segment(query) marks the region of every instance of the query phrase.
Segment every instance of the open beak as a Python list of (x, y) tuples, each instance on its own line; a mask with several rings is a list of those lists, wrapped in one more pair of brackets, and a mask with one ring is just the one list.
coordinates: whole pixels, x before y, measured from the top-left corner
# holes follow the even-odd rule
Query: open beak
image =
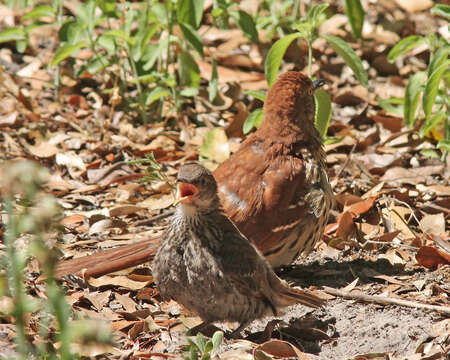
[(176, 205), (181, 202), (192, 202), (192, 197), (196, 195), (198, 191), (197, 187), (189, 183), (181, 182), (177, 183), (177, 188), (176, 197), (173, 205)]
[(316, 90), (321, 87), (325, 84), (326, 84), (326, 80), (322, 79), (316, 79), (318, 80), (314, 80), (313, 83), (314, 90)]

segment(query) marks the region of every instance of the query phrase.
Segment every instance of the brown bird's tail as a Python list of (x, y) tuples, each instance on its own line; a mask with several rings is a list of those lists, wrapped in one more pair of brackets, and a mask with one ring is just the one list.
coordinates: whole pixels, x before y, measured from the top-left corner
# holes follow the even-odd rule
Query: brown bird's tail
[(85, 277), (98, 277), (110, 273), (118, 271), (152, 261), (159, 245), (160, 236), (151, 238), (142, 241), (112, 249), (102, 251), (83, 257), (67, 260), (60, 261), (57, 265), (55, 275), (57, 279), (70, 274), (77, 275), (82, 275)]
[(276, 308), (281, 308), (298, 303), (311, 307), (315, 308), (323, 306), (326, 301), (318, 297), (303, 290), (295, 289), (290, 287), (286, 282), (282, 280), (274, 273), (272, 273), (273, 277), (269, 275), (270, 279), (269, 280), (274, 290), (275, 294), (273, 301)]

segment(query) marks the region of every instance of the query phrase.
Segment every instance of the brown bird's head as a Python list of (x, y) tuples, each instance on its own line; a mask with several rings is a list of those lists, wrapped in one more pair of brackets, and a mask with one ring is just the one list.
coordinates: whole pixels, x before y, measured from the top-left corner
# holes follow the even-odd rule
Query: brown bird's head
[(317, 137), (320, 141), (320, 136), (314, 125), (315, 106), (314, 99), (314, 91), (324, 85), (325, 80), (317, 80), (313, 81), (305, 75), (299, 72), (293, 71), (289, 71), (279, 76), (277, 80), (268, 92), (264, 107), (264, 120), (260, 127), (259, 131), (265, 132), (288, 142), (307, 140)]
[(220, 208), (220, 203), (217, 192), (217, 184), (211, 172), (200, 164), (194, 163), (190, 163), (182, 166), (179, 170), (177, 178), (177, 192), (175, 204), (179, 204), (179, 207), (182, 208), (184, 213), (191, 214), (198, 212), (206, 212)]

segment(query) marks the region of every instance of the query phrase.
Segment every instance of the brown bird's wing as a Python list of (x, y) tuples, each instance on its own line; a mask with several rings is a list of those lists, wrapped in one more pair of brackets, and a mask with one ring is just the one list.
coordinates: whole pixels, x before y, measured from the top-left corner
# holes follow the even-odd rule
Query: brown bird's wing
[(295, 226), (306, 215), (308, 208), (301, 203), (297, 204), (297, 199), (301, 199), (299, 193), (305, 184), (305, 172), (303, 160), (281, 144), (271, 144), (253, 134), (243, 143), (238, 151), (228, 160), (219, 166), (214, 173), (219, 189), (219, 193), (224, 211), (238, 227), (240, 231), (252, 241), (262, 252), (275, 246), (282, 236), (284, 231)]
[(224, 232), (224, 237), (222, 240), (222, 246), (217, 249), (217, 258), (220, 263), (221, 270), (224, 274), (224, 279), (231, 279), (233, 285), (249, 296), (266, 300), (268, 307), (270, 307), (275, 315), (280, 308), (297, 303), (301, 303), (307, 306), (314, 307), (322, 306), (323, 302), (320, 298), (300, 290), (293, 289), (276, 275), (267, 262), (258, 251), (247, 239), (242, 236), (237, 229), (226, 217), (222, 216), (217, 222), (221, 224), (221, 227)]

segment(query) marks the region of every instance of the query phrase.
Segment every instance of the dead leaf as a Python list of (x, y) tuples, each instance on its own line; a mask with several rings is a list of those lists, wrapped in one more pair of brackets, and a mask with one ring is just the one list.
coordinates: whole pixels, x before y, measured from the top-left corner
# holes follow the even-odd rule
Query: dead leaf
[(140, 282), (131, 280), (125, 276), (115, 276), (113, 277), (104, 275), (98, 278), (90, 278), (87, 280), (89, 284), (94, 287), (110, 286), (110, 285), (114, 286), (118, 286), (126, 288), (133, 290), (138, 290), (144, 288), (150, 284), (146, 282)]
[(447, 234), (445, 228), (446, 224), (443, 212), (438, 214), (425, 214), (423, 218), (420, 221), (420, 226), (424, 233), (431, 234), (439, 235), (443, 235)]
[(267, 357), (270, 355), (274, 356), (278, 359), (289, 358), (293, 357), (302, 360), (311, 360), (306, 354), (302, 352), (293, 345), (285, 341), (275, 339), (271, 339), (255, 348), (253, 354), (255, 360), (266, 360), (274, 357)]
[(420, 265), (433, 270), (437, 268), (441, 264), (450, 264), (450, 255), (436, 248), (429, 246), (422, 246), (416, 254), (416, 260)]
[(337, 237), (338, 237), (345, 240), (351, 235), (354, 229), (353, 215), (349, 212), (343, 212), (338, 218), (337, 224), (338, 222)]
[(402, 8), (410, 13), (412, 13), (426, 10), (432, 7), (433, 5), (433, 1), (429, 0), (396, 0), (397, 4)]
[(128, 215), (136, 213), (140, 211), (144, 210), (144, 208), (138, 206), (132, 205), (125, 205), (123, 206), (117, 207), (110, 210), (109, 213), (110, 216), (113, 217)]
[(370, 210), (372, 207), (376, 199), (377, 198), (373, 197), (362, 201), (357, 202), (351, 205), (345, 209), (343, 210), (345, 211), (355, 215), (360, 215)]
[(163, 209), (170, 207), (173, 203), (175, 199), (174, 198), (174, 194), (171, 193), (167, 194), (156, 194), (149, 197), (143, 201), (137, 203), (137, 206), (144, 209), (151, 211)]

